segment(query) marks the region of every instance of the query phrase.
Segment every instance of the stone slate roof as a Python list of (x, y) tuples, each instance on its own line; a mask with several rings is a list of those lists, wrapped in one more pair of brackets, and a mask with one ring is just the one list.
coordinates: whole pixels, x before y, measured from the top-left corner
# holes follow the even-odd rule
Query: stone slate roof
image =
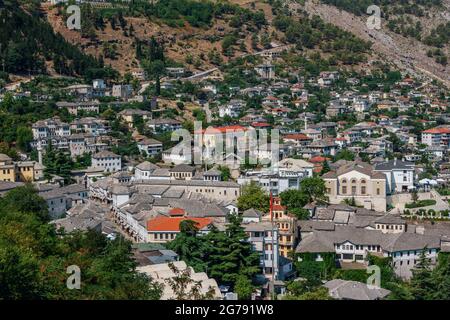
[(413, 250), (420, 250), (426, 247), (430, 249), (433, 248), (440, 248), (440, 236), (431, 236), (409, 233), (384, 234), (380, 231), (376, 230), (369, 230), (352, 226), (336, 226), (334, 231), (315, 231), (310, 235), (301, 240), (296, 249), (296, 252), (312, 252), (316, 253), (325, 252), (335, 252), (334, 244), (341, 244), (348, 241), (354, 244), (363, 245), (380, 245), (383, 250), (390, 252)]
[(263, 216), (264, 214), (264, 213), (260, 211), (253, 208), (251, 208), (246, 210), (245, 210), (242, 215), (243, 217), (252, 218), (258, 218)]
[(374, 171), (372, 165), (359, 161), (353, 161), (341, 166), (335, 170), (330, 171), (325, 174), (321, 177), (325, 179), (327, 178), (331, 179), (336, 178), (342, 175), (352, 171), (356, 171), (369, 176), (370, 178), (377, 179), (381, 179), (385, 180), (386, 178), (383, 173)]
[(336, 299), (355, 300), (377, 300), (382, 299), (389, 295), (390, 291), (386, 289), (372, 286), (369, 287), (368, 285), (360, 282), (354, 281), (350, 281), (338, 279), (334, 279), (325, 283), (324, 285), (329, 291), (330, 296)]
[(160, 167), (148, 161), (144, 161), (136, 166), (136, 168), (145, 171), (152, 171), (158, 169)]
[(386, 162), (378, 163), (375, 166), (374, 170), (381, 171), (389, 171), (394, 169), (397, 170), (413, 170), (414, 168), (414, 163), (400, 160), (393, 159)]
[(384, 224), (401, 224), (403, 225), (407, 223), (402, 219), (400, 215), (391, 214), (387, 214), (383, 216), (374, 220), (375, 223)]

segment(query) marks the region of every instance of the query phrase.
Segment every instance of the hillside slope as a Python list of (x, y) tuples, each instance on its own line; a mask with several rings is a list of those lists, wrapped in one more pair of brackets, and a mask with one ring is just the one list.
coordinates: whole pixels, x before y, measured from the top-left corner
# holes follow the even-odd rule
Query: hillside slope
[[(170, 21), (166, 21), (152, 17), (138, 16), (127, 16), (127, 12), (123, 13), (123, 25), (111, 23), (111, 19), (104, 19), (103, 28), (93, 28), (95, 35), (91, 38), (85, 36), (79, 31), (66, 29), (63, 9), (53, 6), (48, 3), (43, 3), (42, 8), (49, 22), (55, 31), (63, 35), (66, 40), (81, 47), (84, 51), (97, 57), (102, 56), (106, 65), (110, 65), (122, 74), (140, 70), (139, 62), (136, 56), (136, 40), (146, 41), (153, 36), (164, 43), (167, 57), (175, 62), (187, 64), (192, 72), (204, 71), (218, 66), (223, 62), (227, 62), (231, 56), (224, 53), (222, 47), (222, 42), (225, 37), (236, 32), (236, 27), (230, 27), (230, 21), (233, 16), (225, 14), (219, 17), (213, 17), (210, 26), (201, 26), (195, 27), (187, 21), (183, 21), (182, 27)], [(240, 26), (239, 38), (233, 48), (233, 57), (248, 53), (252, 53), (263, 48), (260, 43), (252, 44), (252, 36), (264, 33), (271, 33), (274, 29), (268, 24), (263, 26), (258, 30), (246, 23)], [(268, 4), (258, 3), (251, 12), (263, 11), (270, 23), (270, 8)], [(112, 55), (107, 53), (113, 51)]]
[(77, 47), (67, 43), (61, 35), (55, 32), (42, 16), (40, 9), (39, 2), (33, 1), (0, 0), (0, 60), (2, 63), (2, 68), (6, 73), (23, 75), (28, 74), (59, 74), (79, 76), (84, 76), (88, 74), (102, 69), (102, 65), (94, 57), (87, 55)]
[[(389, 30), (386, 24), (382, 22), (380, 30), (370, 29), (366, 27), (367, 16), (358, 16), (347, 11), (341, 10), (333, 6), (324, 4), (318, 0), (306, 0), (304, 5), (294, 2), (289, 2), (288, 4), (294, 14), (298, 9), (302, 9), (311, 15), (319, 15), (322, 19), (354, 34), (364, 40), (373, 42), (372, 50), (374, 54), (391, 63), (395, 64), (398, 68), (406, 70), (413, 74), (425, 74), (441, 81), (448, 86), (450, 86), (450, 65), (443, 66), (435, 61), (432, 57), (428, 57), (427, 52), (434, 47), (428, 46), (414, 38), (402, 36)], [(446, 0), (445, 4), (448, 11), (450, 1)]]

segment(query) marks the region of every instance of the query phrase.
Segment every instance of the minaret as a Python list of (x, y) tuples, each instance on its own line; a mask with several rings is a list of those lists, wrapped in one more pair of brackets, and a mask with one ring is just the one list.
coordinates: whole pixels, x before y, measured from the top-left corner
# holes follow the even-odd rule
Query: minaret
[(305, 128), (305, 132), (307, 129), (307, 120), (306, 109), (304, 112), (304, 116)]
[(40, 142), (37, 147), (38, 155), (38, 162), (41, 166), (43, 162), (42, 152), (42, 148)]

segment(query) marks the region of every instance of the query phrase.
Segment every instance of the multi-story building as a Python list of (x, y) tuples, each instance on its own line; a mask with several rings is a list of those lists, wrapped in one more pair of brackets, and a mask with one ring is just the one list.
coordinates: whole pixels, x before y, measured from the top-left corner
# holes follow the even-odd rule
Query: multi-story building
[(246, 103), (242, 100), (234, 99), (235, 100), (231, 100), (228, 104), (219, 107), (219, 117), (224, 118), (222, 117), (228, 116), (233, 118), (238, 117), (245, 104)]
[(132, 86), (130, 85), (126, 85), (123, 84), (119, 85), (113, 85), (112, 89), (112, 93), (111, 95), (118, 98), (127, 100), (131, 95), (132, 93)]
[(14, 162), (11, 158), (4, 154), (0, 154), (0, 181), (17, 182), (30, 182), (38, 180), (42, 178), (43, 174), (44, 167), (37, 162), (33, 161), (22, 161)]
[(243, 226), (248, 236), (248, 240), (252, 245), (254, 250), (260, 254), (260, 267), (264, 276), (268, 279), (274, 278), (275, 279), (279, 279), (280, 274), (279, 273), (280, 270), (279, 265), (280, 264), (279, 247), (278, 241), (279, 241), (278, 229), (276, 225), (269, 222), (252, 222), (250, 223), (244, 223)]
[(165, 118), (160, 118), (156, 119), (153, 119), (147, 122), (147, 126), (155, 132), (174, 131), (178, 129), (182, 128), (182, 123), (179, 121), (175, 119)]
[(297, 159), (286, 158), (278, 162), (278, 164), (274, 166), (275, 170), (248, 171), (238, 178), (238, 183), (243, 185), (252, 181), (257, 183), (266, 191), (274, 195), (278, 195), (282, 192), (289, 189), (299, 189), (301, 180), (307, 177), (312, 177), (313, 173), (314, 165), (304, 160)]
[(141, 117), (144, 122), (152, 118), (152, 116), (151, 112), (143, 110), (137, 109), (125, 109), (118, 114), (121, 119), (128, 124), (129, 127), (132, 128), (135, 117)]
[(80, 112), (91, 113), (99, 113), (99, 109), (100, 103), (97, 101), (90, 101), (74, 102), (70, 102), (62, 101), (56, 103), (57, 107), (61, 109), (63, 108), (67, 109), (70, 114), (77, 116)]
[(82, 133), (86, 133), (91, 134), (95, 136), (101, 135), (105, 135), (109, 130), (106, 121), (92, 117), (86, 117), (79, 119), (77, 119), (70, 123), (70, 130), (73, 132)]
[(441, 127), (439, 128), (435, 128), (423, 131), (422, 134), (422, 143), (427, 145), (431, 147), (437, 147), (439, 146), (448, 148), (449, 147), (450, 139), (450, 128)]
[(282, 257), (288, 257), (290, 253), (294, 251), (298, 241), (298, 234), (297, 219), (294, 217), (288, 214), (286, 206), (281, 205), (281, 198), (274, 196), (271, 210), (271, 214), (262, 217), (262, 220), (272, 222), (276, 225), (278, 229), (279, 239), (279, 252)]
[[(200, 218), (177, 216), (159, 216), (154, 218), (147, 221), (147, 227), (148, 235), (147, 242), (156, 243), (165, 243), (174, 240), (180, 231), (180, 225), (182, 221), (190, 220), (195, 222), (198, 229), (198, 234), (205, 234), (209, 232), (209, 226), (212, 226), (213, 220), (209, 218)], [(175, 212), (176, 207), (170, 212)]]
[(97, 153), (92, 156), (92, 163), (91, 167), (96, 168), (101, 168), (106, 172), (113, 172), (120, 171), (122, 167), (121, 158), (121, 156), (109, 151), (104, 151)]
[(397, 192), (406, 192), (414, 188), (414, 171), (415, 167), (414, 163), (394, 159), (386, 162), (378, 163), (374, 166), (374, 171), (384, 173), (386, 177), (387, 188), (386, 190), (387, 194), (391, 194)]
[[(336, 226), (328, 231), (320, 230), (315, 230), (303, 237), (296, 249), (296, 253), (299, 254), (299, 261), (303, 253), (315, 254), (316, 261), (322, 261), (325, 253), (334, 253), (335, 257), (338, 262), (349, 262), (363, 265), (367, 265), (367, 258), (369, 254), (381, 257), (391, 257), (395, 273), (399, 276), (407, 279), (412, 276), (412, 270), (416, 265), (423, 251), (432, 266), (435, 265), (439, 251), (441, 247), (441, 240), (439, 236), (433, 235), (426, 235), (409, 232), (404, 228), (395, 232), (383, 232), (379, 229), (375, 230), (369, 230), (352, 226)], [(392, 224), (387, 221), (383, 224), (389, 226), (399, 226), (396, 221)]]
[(56, 137), (66, 137), (70, 135), (70, 128), (69, 124), (62, 122), (59, 117), (54, 117), (49, 119), (38, 121), (32, 125), (33, 138), (36, 140), (40, 139), (44, 139)]
[(144, 152), (148, 156), (154, 156), (162, 152), (163, 146), (162, 142), (152, 138), (147, 138), (140, 140), (137, 144), (138, 148), (141, 153)]
[(361, 205), (368, 209), (372, 209), (378, 211), (386, 211), (386, 199), (387, 177), (381, 172), (375, 171), (371, 165), (360, 161), (354, 161), (346, 164), (336, 169), (328, 172), (321, 177), (325, 180), (326, 194), (331, 204), (338, 204), (346, 200), (350, 200), (354, 199), (357, 205)]

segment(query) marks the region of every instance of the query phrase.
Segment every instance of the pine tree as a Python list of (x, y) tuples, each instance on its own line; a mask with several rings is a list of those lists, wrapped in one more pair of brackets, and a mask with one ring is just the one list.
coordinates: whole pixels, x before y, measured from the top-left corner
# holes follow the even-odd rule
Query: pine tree
[(425, 247), (422, 251), (420, 255), (419, 260), (415, 267), (412, 271), (413, 272), (413, 276), (411, 280), (411, 291), (414, 296), (416, 300), (425, 300), (430, 299), (430, 295), (434, 289), (434, 285), (432, 280), (430, 268), (430, 263), (426, 255), (427, 248)]

